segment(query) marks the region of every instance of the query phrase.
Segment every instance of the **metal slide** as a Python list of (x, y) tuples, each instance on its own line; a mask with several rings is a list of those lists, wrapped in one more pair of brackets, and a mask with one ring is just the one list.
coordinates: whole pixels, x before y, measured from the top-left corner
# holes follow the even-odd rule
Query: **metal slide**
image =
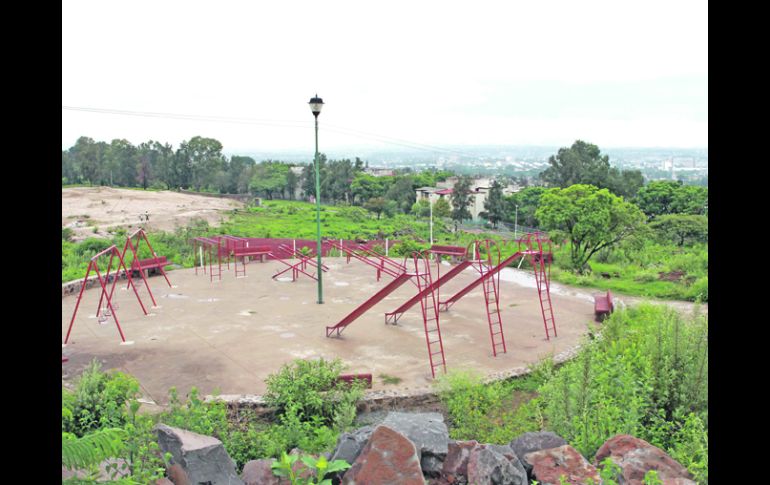
[(344, 328), (392, 292), (409, 280), (414, 275), (407, 273), (401, 273), (387, 285), (355, 309), (348, 315), (335, 325), (326, 327), (326, 336), (329, 337), (336, 331), (338, 337)]
[(471, 260), (466, 260), (461, 262), (429, 286), (424, 288), (414, 296), (395, 310), (385, 314), (386, 323), (396, 324), (401, 316), (408, 310), (422, 299), (425, 298), (428, 293), (432, 293), (472, 264)]

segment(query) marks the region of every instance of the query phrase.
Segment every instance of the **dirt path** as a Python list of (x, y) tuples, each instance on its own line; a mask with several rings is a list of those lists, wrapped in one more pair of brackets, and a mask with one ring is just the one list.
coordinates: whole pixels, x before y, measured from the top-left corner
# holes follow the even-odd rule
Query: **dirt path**
[[(203, 219), (213, 226), (218, 225), (225, 212), (232, 209), (243, 207), (242, 203), (231, 199), (185, 194), (169, 191), (149, 191), (122, 189), (106, 187), (78, 187), (62, 189), (62, 226), (72, 229), (76, 240), (92, 237), (107, 236), (107, 232), (119, 227), (130, 229), (140, 226), (150, 230), (172, 231), (177, 227), (183, 227), (195, 219)], [(144, 220), (145, 213), (149, 215), (149, 221)]]

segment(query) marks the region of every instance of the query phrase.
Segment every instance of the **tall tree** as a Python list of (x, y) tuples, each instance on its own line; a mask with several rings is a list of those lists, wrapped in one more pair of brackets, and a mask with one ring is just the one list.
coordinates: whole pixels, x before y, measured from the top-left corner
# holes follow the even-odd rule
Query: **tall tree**
[(398, 210), (399, 210), (403, 213), (408, 213), (410, 210), (416, 199), (416, 194), (414, 190), (411, 177), (407, 176), (402, 176), (397, 178), (395, 182), (388, 190), (385, 195), (386, 199), (396, 202)]
[(451, 208), (448, 201), (446, 197), (440, 197), (433, 205), (433, 212), (434, 218), (445, 218), (450, 217), (451, 213)]
[(222, 144), (216, 139), (197, 136), (192, 138), (189, 142), (183, 141), (179, 148), (182, 154), (185, 168), (189, 170), (190, 180), (190, 184), (197, 190), (208, 187), (214, 184), (215, 178), (219, 171), (223, 170), (225, 166), (225, 159), (222, 153)]
[(638, 207), (611, 193), (606, 189), (599, 189), (592, 185), (577, 184), (563, 189), (557, 188), (549, 189), (540, 199), (541, 204), (535, 215), (540, 220), (545, 229), (565, 232), (571, 240), (571, 260), (574, 270), (580, 273), (584, 272), (591, 257), (599, 250), (613, 246), (634, 233), (643, 223), (645, 219), (644, 215)]
[(512, 223), (517, 223), (523, 226), (536, 228), (539, 225), (535, 215), (540, 203), (540, 198), (547, 189), (541, 186), (531, 186), (523, 189), (505, 198), (506, 210), (506, 221)]
[(274, 194), (283, 192), (286, 186), (287, 178), (287, 174), (289, 171), (288, 165), (279, 162), (265, 161), (255, 166), (254, 172), (250, 184), (250, 188), (255, 195), (266, 195), (268, 199), (273, 199)]
[(458, 226), (463, 220), (472, 218), (472, 216), (468, 208), (470, 204), (471, 195), (471, 185), (472, 181), (469, 176), (462, 176), (454, 185), (451, 197), (452, 210), (451, 217), (455, 222), (455, 231), (457, 231)]
[(502, 186), (496, 179), (492, 185), (489, 193), (484, 203), (485, 213), (485, 218), (492, 223), (494, 228), (496, 228), (499, 222), (505, 218), (506, 213), (506, 209), (502, 191)]

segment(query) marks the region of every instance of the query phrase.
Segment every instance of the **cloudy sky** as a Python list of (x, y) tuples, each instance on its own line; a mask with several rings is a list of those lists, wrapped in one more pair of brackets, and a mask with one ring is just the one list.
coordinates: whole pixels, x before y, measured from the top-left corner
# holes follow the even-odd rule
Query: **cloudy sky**
[(538, 2), (359, 1), (217, 2), (139, 1), (127, 2), (79, 1), (62, 4), (62, 149), (70, 147), (80, 135), (106, 141), (123, 137), (136, 144), (152, 139), (174, 144), (197, 135), (218, 138), (227, 151), (313, 150), (313, 118), (306, 102), (317, 92), (326, 104), (319, 118), (321, 150), (348, 146), (395, 147), (406, 143), (439, 146), (494, 144), (567, 146), (579, 138), (604, 147), (708, 147), (708, 14), (706, 1), (560, 1)]

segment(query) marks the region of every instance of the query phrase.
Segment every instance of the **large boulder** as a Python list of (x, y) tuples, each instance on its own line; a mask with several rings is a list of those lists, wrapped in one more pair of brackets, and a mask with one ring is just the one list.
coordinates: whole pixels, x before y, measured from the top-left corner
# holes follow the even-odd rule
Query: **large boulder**
[(406, 436), (416, 447), (423, 472), (426, 476), (433, 477), (438, 476), (441, 472), (444, 460), (448, 453), (449, 435), (448, 430), (442, 415), (438, 413), (418, 413), (390, 412), (381, 424)]
[(369, 426), (365, 426), (350, 433), (342, 433), (339, 437), (334, 451), (331, 457), (331, 461), (336, 460), (344, 460), (351, 465), (355, 461), (373, 433), (375, 427)]
[(192, 484), (207, 483), (211, 485), (243, 485), (243, 481), (239, 478), (235, 468), (235, 463), (229, 456), (220, 441), (215, 438), (172, 427), (159, 423), (155, 428), (162, 453), (169, 452), (172, 456), (172, 464), (179, 464)]
[(274, 475), (271, 467), (273, 460), (269, 459), (262, 459), (258, 460), (251, 460), (245, 464), (241, 473), (241, 477), (245, 485), (288, 485), (290, 480)]
[(527, 473), (525, 468), (516, 454), (510, 446), (511, 445), (504, 445), (489, 444), (484, 445), (502, 455), (509, 460), (514, 467), (526, 478), (527, 477)]
[(650, 470), (656, 470), (659, 478), (666, 485), (695, 485), (693, 477), (686, 468), (672, 458), (662, 450), (641, 439), (628, 435), (617, 435), (606, 441), (597, 452), (594, 462), (597, 466), (608, 456), (621, 468), (620, 485), (641, 485), (645, 474)]
[(385, 425), (380, 425), (373, 432), (367, 444), (349, 470), (345, 473), (342, 481), (342, 485), (374, 485), (387, 484), (424, 485), (424, 481), (417, 450), (414, 444), (401, 434)]
[(440, 483), (451, 484), (467, 484), (467, 468), (468, 460), (472, 451), (480, 444), (474, 440), (468, 441), (452, 441), (448, 443), (448, 452), (443, 463)]
[(472, 450), (468, 459), (467, 468), (467, 483), (472, 484), (511, 485), (528, 485), (527, 476), (523, 469), (516, 468), (508, 458), (494, 448), (487, 445), (480, 445)]
[(598, 484), (600, 479), (597, 469), (586, 460), (579, 452), (569, 445), (565, 445), (556, 448), (546, 449), (529, 453), (524, 456), (524, 462), (529, 464), (532, 468), (532, 477), (542, 485), (559, 485), (563, 475), (567, 484), (580, 485), (587, 483), (589, 479)]
[(541, 432), (528, 432), (511, 441), (510, 446), (521, 462), (527, 472), (531, 476), (531, 467), (525, 462), (524, 457), (527, 454), (536, 451), (558, 447), (568, 444), (564, 439), (552, 432), (545, 431)]

